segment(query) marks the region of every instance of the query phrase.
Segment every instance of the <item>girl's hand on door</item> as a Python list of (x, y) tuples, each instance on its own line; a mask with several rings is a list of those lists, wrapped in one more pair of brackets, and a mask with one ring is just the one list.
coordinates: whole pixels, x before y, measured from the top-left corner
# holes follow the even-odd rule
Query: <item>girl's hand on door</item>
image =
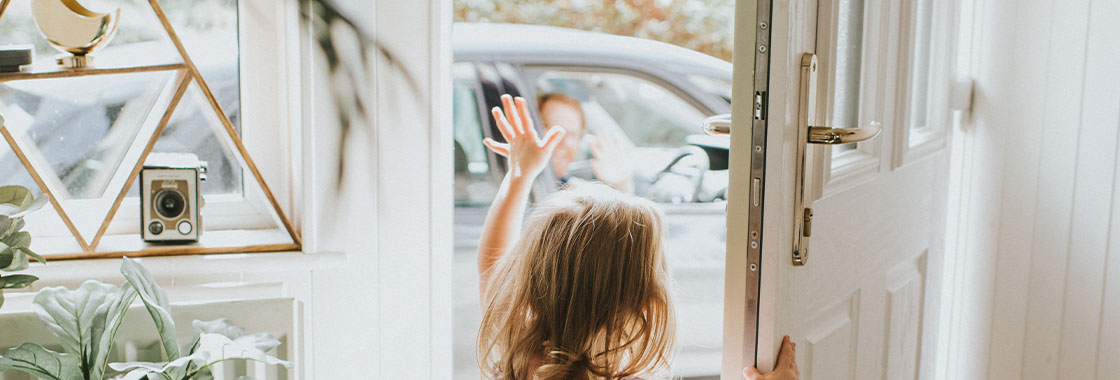
[(565, 132), (563, 128), (556, 126), (552, 127), (543, 138), (539, 138), (524, 98), (514, 98), (507, 94), (501, 97), (504, 110), (494, 106), (492, 113), (500, 132), (507, 142), (501, 143), (489, 138), (484, 139), (484, 144), (492, 151), (508, 158), (509, 162), (509, 170), (507, 174), (511, 180), (526, 181), (531, 182), (548, 165), (550, 156), (562, 139)]
[(799, 371), (795, 359), (795, 345), (787, 335), (783, 339), (782, 344), (774, 371), (764, 374), (759, 371), (753, 366), (749, 366), (743, 370), (744, 377), (749, 380), (797, 380), (799, 377)]

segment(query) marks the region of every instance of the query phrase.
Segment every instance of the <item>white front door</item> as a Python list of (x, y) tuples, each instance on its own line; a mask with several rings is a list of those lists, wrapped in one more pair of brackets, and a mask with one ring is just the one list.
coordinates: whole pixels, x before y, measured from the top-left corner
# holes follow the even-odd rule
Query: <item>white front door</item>
[[(742, 366), (756, 362), (761, 370), (771, 368), (783, 334), (793, 337), (802, 379), (930, 379), (936, 342), (948, 181), (950, 115), (947, 102), (954, 1), (912, 0), (861, 1), (857, 0), (738, 1), (736, 57), (755, 58), (753, 62), (737, 61), (733, 97), (731, 198), (728, 213), (728, 274), (724, 379), (738, 378)], [(878, 123), (883, 132), (859, 144), (805, 144), (809, 139), (828, 140), (827, 132), (866, 134)], [(812, 129), (825, 135), (813, 138), (809, 126), (850, 130)], [(812, 235), (798, 239), (804, 229)]]

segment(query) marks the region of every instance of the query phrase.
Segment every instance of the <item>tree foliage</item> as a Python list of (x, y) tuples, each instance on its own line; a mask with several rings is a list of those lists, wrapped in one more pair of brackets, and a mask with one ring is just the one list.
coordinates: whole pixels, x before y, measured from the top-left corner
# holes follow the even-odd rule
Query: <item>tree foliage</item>
[(732, 52), (734, 1), (730, 0), (454, 0), (454, 21), (512, 23), (549, 25), (657, 40), (681, 46), (730, 61)]

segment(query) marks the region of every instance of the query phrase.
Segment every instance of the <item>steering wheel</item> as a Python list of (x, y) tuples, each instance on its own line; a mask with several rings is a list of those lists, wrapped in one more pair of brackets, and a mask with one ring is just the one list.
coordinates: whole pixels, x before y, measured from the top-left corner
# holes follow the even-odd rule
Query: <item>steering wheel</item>
[[(704, 178), (706, 173), (709, 169), (708, 155), (701, 148), (690, 145), (680, 148), (679, 152), (663, 169), (659, 170), (650, 183), (648, 193), (656, 199), (659, 195), (656, 190), (663, 190), (657, 185), (670, 186), (663, 182), (672, 176), (681, 176), (692, 179), (689, 188), (690, 194), (686, 197), (688, 202), (699, 202)], [(695, 174), (687, 173), (683, 173), (674, 169), (687, 164), (697, 172)]]

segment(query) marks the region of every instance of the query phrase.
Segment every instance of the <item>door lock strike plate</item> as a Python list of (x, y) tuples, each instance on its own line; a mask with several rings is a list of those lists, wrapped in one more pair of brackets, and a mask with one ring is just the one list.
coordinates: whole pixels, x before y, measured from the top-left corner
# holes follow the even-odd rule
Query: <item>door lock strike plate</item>
[(811, 232), (813, 213), (811, 208), (805, 208), (803, 214), (804, 221), (803, 224), (803, 232), (802, 237), (811, 237)]
[(765, 92), (758, 91), (760, 92), (756, 92), (754, 100), (754, 118), (760, 120), (764, 120), (765, 104)]

